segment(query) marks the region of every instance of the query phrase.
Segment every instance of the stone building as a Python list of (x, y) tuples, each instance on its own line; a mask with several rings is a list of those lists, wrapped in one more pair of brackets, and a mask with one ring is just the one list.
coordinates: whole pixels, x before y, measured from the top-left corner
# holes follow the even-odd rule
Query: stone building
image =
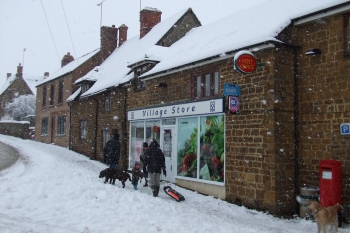
[(114, 25), (111, 27), (101, 27), (101, 47), (74, 60), (73, 56), (68, 52), (62, 59), (61, 64), (61, 68), (54, 73), (50, 78), (47, 78), (37, 86), (36, 127), (35, 137), (37, 141), (48, 143), (53, 143), (60, 146), (69, 147), (70, 123), (70, 108), (66, 100), (78, 88), (73, 84), (76, 80), (86, 74), (96, 66), (102, 63), (113, 51), (117, 47), (118, 29)]
[[(296, 0), (291, 2), (271, 0), (240, 11), (209, 25), (198, 27), (179, 37), (176, 43), (165, 46), (155, 46), (153, 34), (162, 28), (159, 23), (140, 40), (139, 46), (152, 38), (152, 42), (143, 47), (128, 47), (128, 40), (100, 66), (95, 68), (77, 82), (83, 90), (83, 83), (90, 84), (81, 95), (79, 91), (70, 97), (74, 132), (72, 130), (72, 148), (92, 158), (102, 160), (102, 149), (104, 138), (114, 128), (121, 129), (124, 140), (123, 167), (130, 168), (139, 158), (142, 142), (157, 139), (166, 157), (167, 179), (183, 187), (237, 204), (268, 212), (277, 216), (290, 216), (300, 211), (296, 198), (302, 186), (320, 186), (320, 162), (328, 159), (340, 161), (342, 178), (341, 199), (343, 205), (350, 205), (349, 164), (348, 151), (350, 136), (341, 134), (339, 125), (350, 122), (349, 81), (349, 27), (350, 2), (343, 0), (337, 0), (325, 2)], [(127, 53), (133, 54), (127, 64), (114, 62), (117, 57)], [(87, 132), (90, 138), (83, 147), (79, 138)], [(171, 23), (173, 31), (179, 27), (177, 23)], [(95, 111), (89, 114), (88, 105)]]
[(20, 63), (17, 67), (17, 72), (14, 76), (10, 73), (7, 73), (6, 80), (4, 84), (0, 90), (0, 100), (1, 104), (0, 113), (0, 118), (4, 117), (6, 113), (7, 108), (10, 103), (16, 98), (23, 95), (36, 95), (36, 90), (35, 86), (50, 74), (46, 71), (43, 76), (25, 75), (23, 73), (23, 67)]
[[(87, 75), (76, 81), (76, 85), (80, 87), (68, 100), (71, 110), (72, 123), (71, 144), (71, 149), (78, 152), (86, 155), (93, 159), (103, 161), (103, 146), (109, 139), (112, 132), (117, 129), (121, 137), (121, 165), (128, 169), (129, 153), (129, 141), (127, 121), (127, 100), (130, 92), (137, 92), (143, 90), (143, 84), (137, 77), (154, 67), (158, 60), (146, 58), (162, 47), (167, 48), (177, 41), (187, 33), (191, 28), (200, 26), (200, 23), (191, 9), (179, 12), (165, 21), (161, 21), (161, 13), (158, 9), (146, 7), (140, 13), (140, 35), (125, 41), (122, 46), (119, 45), (109, 58), (99, 66), (90, 71)], [(119, 28), (124, 28), (125, 36), (127, 28), (123, 25)]]

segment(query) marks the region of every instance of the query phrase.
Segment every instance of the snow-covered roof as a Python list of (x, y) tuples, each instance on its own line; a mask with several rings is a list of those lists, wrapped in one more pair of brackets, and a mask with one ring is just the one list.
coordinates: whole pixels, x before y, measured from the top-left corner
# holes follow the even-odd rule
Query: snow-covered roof
[(123, 43), (123, 45), (116, 49), (114, 51), (101, 65), (95, 68), (75, 82), (78, 83), (85, 80), (96, 81), (94, 85), (86, 92), (82, 94), (82, 97), (97, 94), (109, 88), (129, 81), (134, 75), (126, 75), (130, 72), (130, 68), (127, 67), (129, 61), (136, 61), (140, 59), (140, 55), (144, 56), (150, 48), (155, 46), (155, 45), (174, 25), (189, 9), (186, 9), (181, 11), (169, 18), (157, 24), (140, 40), (139, 35), (132, 38)]
[[(29, 75), (23, 74), (23, 79), (34, 95), (36, 95), (36, 85), (42, 81), (43, 79), (44, 81), (44, 76), (34, 75)], [(6, 81), (0, 89), (0, 95), (14, 82), (17, 77), (15, 76), (17, 75), (11, 75)]]
[(66, 101), (66, 102), (70, 102), (74, 100), (79, 94), (81, 91), (81, 87), (79, 87)]
[(53, 73), (50, 77), (45, 79), (44, 81), (36, 85), (38, 86), (55, 79), (70, 72), (71, 72), (90, 58), (96, 54), (100, 51), (100, 49), (96, 49), (92, 51), (78, 58), (77, 58), (66, 65), (62, 67)]
[(223, 56), (226, 52), (233, 51), (246, 47), (269, 41), (277, 41), (275, 37), (295, 19), (350, 1), (342, 0), (296, 0), (290, 1), (272, 0), (268, 0), (262, 3), (240, 11), (220, 20), (204, 26), (195, 28), (189, 32), (181, 39), (168, 48), (167, 53), (162, 53), (162, 60), (152, 70), (140, 76), (146, 77), (156, 73), (165, 72), (170, 69), (188, 64), (208, 58), (216, 56)]

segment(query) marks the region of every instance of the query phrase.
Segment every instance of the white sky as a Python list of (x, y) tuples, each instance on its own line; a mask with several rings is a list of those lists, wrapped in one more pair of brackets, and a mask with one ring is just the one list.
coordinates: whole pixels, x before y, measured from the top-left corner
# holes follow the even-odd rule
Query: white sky
[[(60, 68), (60, 62), (64, 54), (69, 52), (76, 58), (94, 50), (100, 46), (100, 27), (101, 7), (96, 5), (103, 0), (0, 0), (0, 85), (4, 84), (6, 77), (6, 73), (16, 73), (17, 64), (24, 62), (24, 74), (43, 75), (47, 70), (51, 74)], [(256, 4), (266, 0), (219, 0), (215, 1), (209, 0), (178, 0), (174, 1), (154, 0), (141, 0), (141, 10), (145, 7), (153, 7), (162, 11), (162, 21), (181, 10), (191, 7), (203, 25), (220, 19), (240, 9)], [(124, 23), (128, 26), (128, 39), (139, 33), (139, 22), (140, 0), (105, 0), (102, 5), (102, 26), (109, 26), (113, 24), (117, 27)], [(47, 23), (46, 16), (50, 26), (50, 30)], [(68, 22), (69, 30), (66, 21), (65, 14)], [(45, 15), (43, 9), (42, 4), (45, 10)]]
[[(98, 178), (99, 172), (107, 167), (106, 165), (64, 148), (53, 145), (2, 135), (0, 135), (0, 141), (18, 149), (21, 155), (18, 161), (11, 167), (0, 172), (0, 191), (1, 195), (0, 208), (0, 228), (2, 233), (20, 233), (25, 232), (42, 233), (46, 232), (55, 233), (91, 233), (158, 232), (178, 233), (187, 232), (205, 232), (230, 233), (234, 232), (251, 233), (279, 233), (316, 232), (316, 223), (298, 218), (291, 220), (285, 220), (260, 212), (237, 206), (209, 196), (204, 196), (195, 192), (181, 188), (172, 184), (173, 188), (185, 196), (185, 201), (177, 202), (171, 198), (162, 190), (165, 184), (161, 184), (160, 198), (153, 198), (150, 187), (143, 187), (144, 179), (139, 187), (139, 191), (135, 191), (130, 181), (126, 182), (124, 190), (118, 180), (115, 185), (104, 184), (104, 178)], [(350, 227), (339, 228), (340, 233), (350, 232)], [(2, 154), (4, 149), (0, 148)]]

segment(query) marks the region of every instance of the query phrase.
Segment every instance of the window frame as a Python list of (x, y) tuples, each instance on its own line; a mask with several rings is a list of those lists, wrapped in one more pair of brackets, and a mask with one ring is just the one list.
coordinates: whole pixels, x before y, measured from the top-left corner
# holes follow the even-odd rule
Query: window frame
[(213, 69), (209, 70), (206, 70), (201, 72), (195, 73), (192, 74), (191, 85), (191, 99), (205, 99), (219, 96), (220, 94), (220, 74), (218, 69)]
[(58, 104), (62, 104), (63, 102), (63, 91), (64, 83), (61, 79), (61, 81), (59, 81), (59, 85), (58, 98)]
[(8, 109), (8, 107), (10, 103), (11, 102), (7, 102), (6, 101), (2, 102), (2, 109)]
[(63, 116), (58, 116), (57, 119), (57, 134), (58, 136), (62, 135), (66, 135), (66, 115), (61, 115)]
[(84, 140), (87, 139), (87, 121), (88, 120), (84, 119), (80, 121), (80, 139)]
[(47, 118), (42, 118), (41, 125), (41, 135), (44, 136), (48, 135), (48, 118), (46, 117)]
[(54, 83), (51, 83), (50, 86), (50, 104), (48, 105), (53, 106), (54, 104), (54, 91), (55, 87)]
[(104, 109), (105, 113), (109, 113), (111, 110), (111, 96), (109, 95), (105, 97), (104, 100)]
[(46, 107), (46, 102), (47, 92), (47, 88), (45, 84), (43, 87), (43, 94), (42, 103), (42, 107)]

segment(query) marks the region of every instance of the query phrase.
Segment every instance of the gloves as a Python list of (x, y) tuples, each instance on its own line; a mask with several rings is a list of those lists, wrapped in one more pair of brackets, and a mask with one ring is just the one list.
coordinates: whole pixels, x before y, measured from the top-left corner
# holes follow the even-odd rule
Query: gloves
[(166, 171), (167, 170), (163, 169), (163, 174), (166, 178)]

